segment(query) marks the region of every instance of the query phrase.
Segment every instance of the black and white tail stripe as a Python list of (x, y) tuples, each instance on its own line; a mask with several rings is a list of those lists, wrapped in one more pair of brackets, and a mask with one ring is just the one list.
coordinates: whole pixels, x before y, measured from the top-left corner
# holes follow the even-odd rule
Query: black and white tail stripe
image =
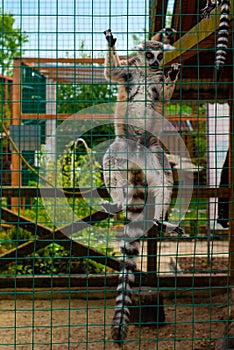
[(218, 39), (216, 51), (215, 66), (215, 81), (219, 81), (220, 74), (222, 68), (225, 63), (226, 59), (228, 44), (229, 23), (230, 1), (228, 0), (218, 0), (214, 1), (208, 0), (207, 1), (206, 7), (201, 11), (203, 11), (202, 16), (205, 17), (209, 17), (211, 11), (218, 6), (221, 5), (221, 9), (220, 22), (218, 30)]
[(136, 268), (136, 260), (139, 254), (139, 247), (140, 245), (139, 240), (131, 241), (126, 241), (121, 241), (122, 263), (121, 271), (119, 276), (119, 280), (117, 288), (117, 292), (118, 294), (116, 298), (115, 310), (113, 319), (112, 330), (112, 339), (120, 345), (122, 340), (126, 339), (128, 331), (128, 324), (130, 320), (130, 311), (128, 307), (132, 305), (131, 296), (131, 290), (135, 280), (134, 272)]
[(219, 28), (218, 35), (219, 35), (218, 39), (216, 55), (216, 61), (215, 63), (216, 67), (217, 81), (219, 80), (220, 70), (225, 63), (228, 45), (228, 41), (229, 21), (230, 1), (228, 0), (222, 0), (221, 3), (221, 12)]

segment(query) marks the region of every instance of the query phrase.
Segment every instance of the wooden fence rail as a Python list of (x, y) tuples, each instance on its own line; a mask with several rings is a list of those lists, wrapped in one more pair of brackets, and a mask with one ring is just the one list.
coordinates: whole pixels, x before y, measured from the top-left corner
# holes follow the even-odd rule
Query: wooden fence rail
[[(70, 239), (73, 233), (83, 230), (86, 226), (86, 223), (93, 225), (111, 216), (103, 211), (98, 211), (69, 224), (54, 230), (31, 220), (10, 209), (1, 207), (1, 218), (7, 223), (11, 225), (17, 225), (33, 234), (34, 238), (25, 243), (21, 244), (16, 248), (6, 252), (0, 256), (0, 262), (2, 267), (15, 261), (17, 259), (24, 258), (28, 255), (48, 245), (52, 242), (56, 242), (71, 252), (74, 257), (83, 257), (88, 258), (105, 265), (116, 271), (119, 271), (119, 261), (112, 257), (104, 254), (94, 249), (79, 242)], [(59, 197), (64, 196), (63, 188), (15, 187), (1, 187), (2, 196), (7, 198), (12, 197), (26, 198), (41, 197), (41, 192), (44, 197)], [(158, 231), (156, 227), (152, 227), (149, 232), (150, 240), (147, 240), (147, 249), (150, 253), (147, 258), (147, 270), (148, 276), (142, 274), (147, 283), (155, 284), (155, 278), (157, 263), (157, 243)], [(230, 194), (230, 187), (214, 188), (203, 187), (194, 186), (192, 196), (194, 198), (205, 198), (216, 197), (229, 198)], [(66, 196), (71, 197), (78, 198), (82, 197), (81, 192), (88, 190), (84, 188), (66, 188)], [(91, 191), (90, 198), (97, 198), (97, 193), (103, 198), (109, 198), (106, 188), (98, 188), (96, 193), (95, 190)], [(176, 196), (177, 190), (175, 185), (172, 196)]]
[[(26, 186), (22, 187), (2, 186), (1, 189), (1, 196), (6, 198), (17, 197), (26, 197), (28, 198), (41, 197), (41, 193), (43, 193), (43, 197), (55, 197), (57, 198), (67, 196), (65, 197), (69, 197), (82, 198), (82, 192), (87, 191), (87, 188), (61, 188), (39, 187), (32, 187)], [(214, 198), (212, 197), (229, 198), (230, 196), (230, 186), (217, 188), (213, 188), (205, 186), (194, 186), (193, 189), (192, 198)], [(90, 192), (90, 198), (95, 198), (97, 191), (101, 198), (105, 198), (109, 197), (108, 191), (104, 187), (100, 187), (91, 191)], [(174, 185), (173, 193), (173, 197), (176, 197), (177, 193), (177, 189)], [(63, 191), (66, 190), (66, 193)]]

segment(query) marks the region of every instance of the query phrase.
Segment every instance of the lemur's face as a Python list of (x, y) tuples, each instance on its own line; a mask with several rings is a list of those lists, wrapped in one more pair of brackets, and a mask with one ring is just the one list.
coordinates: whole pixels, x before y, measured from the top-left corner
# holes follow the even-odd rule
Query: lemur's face
[(163, 63), (164, 51), (172, 50), (175, 48), (174, 47), (168, 44), (164, 44), (160, 42), (152, 40), (150, 40), (137, 46), (138, 54), (141, 58), (141, 60), (151, 68), (155, 69), (159, 68), (162, 64)]

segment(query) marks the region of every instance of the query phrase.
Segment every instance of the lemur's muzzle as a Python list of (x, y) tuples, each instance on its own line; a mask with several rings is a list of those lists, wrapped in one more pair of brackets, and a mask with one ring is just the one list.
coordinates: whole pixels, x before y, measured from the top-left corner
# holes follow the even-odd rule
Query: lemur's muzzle
[(158, 60), (156, 60), (150, 64), (150, 67), (153, 69), (158, 69), (160, 66), (160, 64)]

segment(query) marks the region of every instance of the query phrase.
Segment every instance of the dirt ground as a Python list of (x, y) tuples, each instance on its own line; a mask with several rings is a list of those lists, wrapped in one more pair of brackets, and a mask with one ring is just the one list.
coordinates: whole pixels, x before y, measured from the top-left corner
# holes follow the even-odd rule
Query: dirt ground
[[(77, 349), (82, 350), (108, 350), (119, 349), (111, 342), (110, 327), (113, 314), (114, 299), (101, 300), (55, 299), (51, 296), (51, 300), (0, 300), (0, 350), (73, 350)], [(179, 350), (214, 349), (214, 338), (220, 338), (223, 326), (222, 316), (226, 320), (226, 306), (228, 302), (228, 294), (222, 294), (211, 297), (190, 297), (174, 299), (164, 299), (166, 323), (157, 330), (156, 327), (140, 327), (130, 324), (127, 344), (121, 349), (130, 350)]]
[(218, 273), (227, 273), (228, 271), (229, 259), (226, 257), (221, 256), (217, 257), (212, 257), (212, 259), (208, 262), (207, 258), (208, 257), (205, 256), (201, 257), (179, 257), (178, 259), (178, 263), (184, 274), (185, 273), (209, 273), (212, 271), (213, 274)]

